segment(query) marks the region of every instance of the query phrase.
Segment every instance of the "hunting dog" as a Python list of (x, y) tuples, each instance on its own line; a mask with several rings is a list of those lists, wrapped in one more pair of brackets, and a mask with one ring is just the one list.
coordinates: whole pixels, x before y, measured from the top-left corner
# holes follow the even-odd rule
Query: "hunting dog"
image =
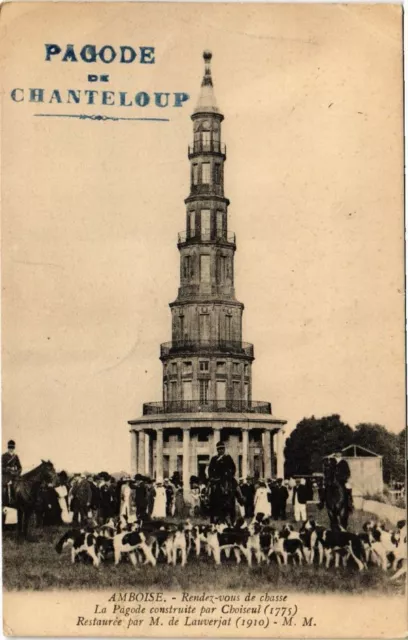
[(146, 536), (142, 531), (136, 530), (131, 531), (126, 531), (116, 534), (113, 539), (114, 559), (115, 565), (118, 565), (123, 554), (127, 554), (130, 560), (135, 567), (137, 564), (137, 559), (136, 554), (141, 551), (145, 559), (144, 564), (150, 563), (152, 566), (156, 566), (156, 559), (153, 554), (151, 548), (146, 541)]
[(396, 541), (394, 535), (389, 531), (387, 529), (384, 524), (376, 524), (369, 529), (368, 534), (370, 546), (370, 557), (376, 565), (378, 563), (385, 572), (395, 557), (396, 545)]
[(342, 529), (338, 530), (331, 530), (329, 529), (324, 531), (321, 537), (326, 561), (326, 569), (330, 566), (331, 560), (334, 559), (334, 566), (338, 568), (342, 558), (343, 566), (347, 566), (348, 559), (352, 558), (360, 571), (367, 568), (365, 560), (365, 553), (362, 541), (358, 535)]
[(279, 565), (283, 564), (288, 565), (288, 558), (297, 559), (299, 564), (302, 564), (303, 559), (306, 559), (304, 554), (303, 543), (298, 532), (294, 531), (290, 525), (285, 525), (279, 533), (279, 531), (275, 531), (273, 539), (273, 545), (269, 553), (270, 557), (274, 555)]
[(393, 534), (396, 548), (393, 566), (394, 574), (390, 579), (394, 581), (406, 575), (407, 571), (407, 525), (405, 520), (397, 522), (397, 528)]
[(223, 524), (212, 525), (207, 533), (207, 542), (215, 561), (216, 565), (221, 565), (221, 553), (224, 552), (226, 557), (229, 558), (232, 550), (238, 564), (241, 560), (241, 553), (246, 559), (250, 567), (252, 563), (252, 557), (248, 547), (248, 542), (250, 535), (249, 530), (227, 526)]
[(172, 535), (170, 541), (170, 555), (173, 566), (177, 564), (178, 555), (181, 554), (181, 565), (185, 566), (187, 562), (187, 556), (188, 534), (183, 525), (184, 524), (180, 524), (177, 529)]
[(313, 565), (317, 554), (318, 562), (319, 566), (322, 565), (324, 556), (324, 549), (322, 539), (323, 534), (326, 528), (316, 523), (314, 519), (309, 519), (302, 524), (299, 532), (300, 538), (303, 543), (304, 552), (307, 558), (308, 564)]
[(55, 549), (60, 555), (65, 548), (71, 548), (71, 562), (74, 564), (76, 560), (82, 557), (87, 557), (91, 559), (94, 566), (98, 567), (100, 563), (100, 557), (97, 548), (97, 537), (94, 533), (83, 530), (77, 530), (73, 529), (66, 532), (57, 543)]

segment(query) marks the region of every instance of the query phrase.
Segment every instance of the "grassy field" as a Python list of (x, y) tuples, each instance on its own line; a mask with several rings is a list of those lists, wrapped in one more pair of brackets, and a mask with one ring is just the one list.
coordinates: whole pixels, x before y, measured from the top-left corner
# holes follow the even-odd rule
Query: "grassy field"
[[(244, 561), (238, 567), (233, 559), (216, 568), (213, 561), (203, 556), (199, 562), (193, 557), (184, 569), (180, 566), (173, 567), (163, 563), (155, 567), (147, 566), (134, 567), (126, 561), (115, 567), (110, 560), (97, 568), (83, 564), (71, 565), (69, 550), (60, 555), (55, 552), (55, 545), (65, 529), (61, 527), (34, 531), (38, 541), (17, 543), (15, 531), (3, 531), (3, 560), (4, 586), (5, 590), (106, 589), (131, 589), (140, 588), (177, 590), (250, 590), (275, 589), (300, 592), (343, 592), (364, 593), (377, 591), (390, 594), (403, 592), (403, 584), (389, 583), (389, 576), (374, 567), (361, 573), (351, 568), (339, 569), (310, 566), (295, 567), (291, 566), (280, 568), (275, 564), (248, 567)], [(363, 523), (369, 518), (368, 514), (357, 511), (353, 515), (350, 530), (360, 531)], [(319, 513), (318, 519), (321, 524), (327, 525), (325, 513)]]

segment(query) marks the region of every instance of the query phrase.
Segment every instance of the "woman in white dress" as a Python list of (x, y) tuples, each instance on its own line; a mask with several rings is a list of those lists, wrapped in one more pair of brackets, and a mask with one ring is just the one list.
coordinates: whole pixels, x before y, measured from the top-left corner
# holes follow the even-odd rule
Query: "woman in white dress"
[(269, 500), (269, 496), (270, 492), (265, 483), (261, 482), (258, 487), (255, 494), (254, 514), (255, 516), (259, 513), (263, 513), (267, 517), (271, 517), (271, 504)]
[(156, 493), (154, 501), (153, 511), (152, 514), (152, 518), (159, 518), (161, 519), (166, 517), (166, 492), (162, 482), (157, 482), (156, 487)]
[(126, 478), (123, 483), (120, 490), (120, 511), (119, 515), (129, 517), (131, 514), (131, 502), (132, 492), (131, 488), (129, 484), (129, 480)]
[(73, 513), (68, 511), (68, 500), (67, 502), (68, 492), (67, 487), (63, 484), (62, 484), (54, 488), (57, 494), (59, 506), (61, 510), (61, 519), (64, 524), (68, 524), (72, 523)]

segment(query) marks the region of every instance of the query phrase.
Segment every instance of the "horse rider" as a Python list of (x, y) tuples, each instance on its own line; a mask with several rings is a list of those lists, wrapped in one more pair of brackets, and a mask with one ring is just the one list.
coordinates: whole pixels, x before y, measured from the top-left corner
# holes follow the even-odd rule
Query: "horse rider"
[(16, 480), (21, 474), (22, 470), (22, 466), (19, 458), (15, 451), (16, 445), (15, 440), (8, 440), (7, 451), (2, 456), (2, 476), (3, 494), (3, 502), (5, 497), (8, 505), (12, 504), (14, 501), (14, 485)]
[[(210, 486), (210, 511), (213, 517), (215, 511), (218, 511), (220, 507), (218, 500), (216, 486), (224, 493), (229, 491), (235, 496), (237, 485), (235, 478), (236, 468), (235, 464), (231, 456), (226, 453), (225, 443), (220, 441), (216, 444), (217, 454), (211, 458), (208, 469), (208, 475)], [(232, 512), (229, 517), (233, 518)]]
[(226, 451), (225, 443), (220, 441), (216, 444), (217, 454), (211, 458), (208, 469), (208, 476), (210, 480), (221, 480), (234, 478), (236, 471), (236, 467), (232, 458)]
[(342, 456), (341, 452), (336, 452), (334, 455), (334, 459), (336, 462), (335, 472), (335, 476), (340, 484), (345, 487), (346, 491), (347, 498), (348, 504), (348, 511), (350, 514), (353, 510), (353, 503), (352, 490), (351, 486), (349, 482), (351, 474), (350, 468), (346, 460)]

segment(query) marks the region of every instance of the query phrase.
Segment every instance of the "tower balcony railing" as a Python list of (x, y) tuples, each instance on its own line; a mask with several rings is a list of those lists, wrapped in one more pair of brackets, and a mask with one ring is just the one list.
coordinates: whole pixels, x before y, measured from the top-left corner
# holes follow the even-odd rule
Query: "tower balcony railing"
[(271, 403), (260, 401), (234, 400), (176, 400), (178, 401), (156, 402), (151, 402), (143, 404), (143, 415), (156, 415), (172, 413), (234, 413), (254, 413), (272, 415), (272, 410)]
[(189, 158), (196, 154), (205, 153), (217, 153), (221, 154), (226, 157), (226, 144), (216, 140), (205, 141), (201, 140), (197, 140), (188, 146), (188, 154)]
[(194, 301), (199, 302), (202, 304), (208, 302), (209, 297), (212, 300), (216, 299), (231, 300), (236, 301), (234, 288), (231, 282), (223, 283), (213, 283), (205, 285), (199, 284), (190, 284), (184, 281), (178, 290), (177, 301), (171, 304), (171, 306), (177, 302), (178, 301)]
[(236, 245), (236, 236), (234, 232), (217, 232), (215, 233), (203, 232), (192, 235), (191, 232), (182, 231), (178, 233), (178, 244), (183, 244), (187, 242), (192, 243), (198, 243), (207, 242), (225, 244), (225, 243), (229, 244)]
[(190, 196), (204, 195), (209, 197), (214, 196), (224, 197), (224, 192), (222, 184), (208, 183), (191, 183), (190, 188)]
[(195, 353), (199, 354), (205, 352), (214, 352), (231, 353), (235, 355), (243, 355), (254, 359), (254, 349), (253, 344), (240, 341), (220, 340), (211, 340), (207, 341), (201, 340), (181, 340), (163, 343), (160, 346), (160, 356), (161, 358), (180, 353)]

